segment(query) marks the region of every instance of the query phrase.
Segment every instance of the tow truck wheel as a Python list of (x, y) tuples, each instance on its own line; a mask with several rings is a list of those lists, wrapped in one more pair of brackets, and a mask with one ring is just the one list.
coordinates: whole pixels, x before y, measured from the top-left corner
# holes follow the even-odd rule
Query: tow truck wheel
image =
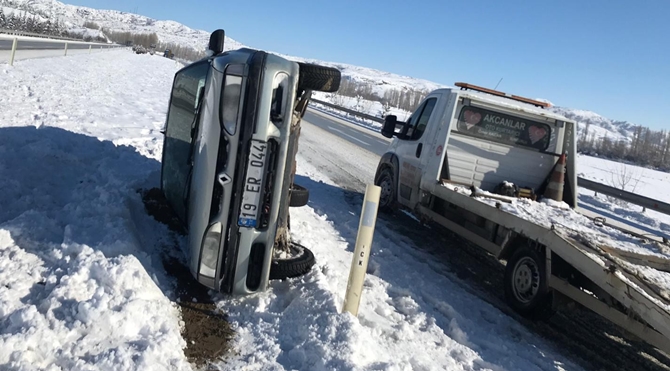
[(552, 307), (552, 300), (553, 296), (548, 287), (546, 273), (545, 260), (538, 251), (525, 247), (520, 247), (514, 253), (507, 263), (505, 271), (504, 287), (506, 300), (511, 307), (520, 314), (526, 317), (534, 319), (547, 319), (553, 314)]
[(375, 181), (375, 185), (379, 186), (381, 189), (379, 204), (379, 209), (386, 212), (392, 211), (395, 207), (396, 201), (396, 194), (394, 178), (392, 169), (388, 167), (384, 167)]
[(279, 280), (301, 276), (309, 272), (315, 263), (315, 258), (311, 250), (295, 242), (290, 242), (289, 253), (276, 251), (271, 264), (269, 280)]

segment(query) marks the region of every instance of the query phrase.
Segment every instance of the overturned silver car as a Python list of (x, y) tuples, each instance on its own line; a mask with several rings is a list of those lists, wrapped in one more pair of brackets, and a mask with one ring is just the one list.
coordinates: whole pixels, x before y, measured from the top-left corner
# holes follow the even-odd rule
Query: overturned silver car
[(177, 72), (174, 79), (165, 129), (161, 177), (161, 189), (168, 203), (188, 232), (187, 254), (190, 271), (200, 283), (215, 290), (233, 294), (247, 294), (264, 290), (269, 281), (278, 227), (287, 223), (290, 195), (295, 171), (294, 164), (300, 121), (313, 90), (337, 91), (341, 75), (337, 69), (293, 62), (273, 54), (247, 48), (223, 52), (224, 32), (217, 29), (210, 38), (210, 56), (191, 64)]

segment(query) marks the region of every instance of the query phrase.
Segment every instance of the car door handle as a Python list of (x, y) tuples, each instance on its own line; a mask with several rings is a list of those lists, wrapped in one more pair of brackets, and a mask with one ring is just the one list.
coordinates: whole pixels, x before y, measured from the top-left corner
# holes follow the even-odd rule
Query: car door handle
[(419, 143), (417, 146), (416, 153), (415, 153), (417, 158), (419, 158), (421, 154), (422, 150), (422, 143)]

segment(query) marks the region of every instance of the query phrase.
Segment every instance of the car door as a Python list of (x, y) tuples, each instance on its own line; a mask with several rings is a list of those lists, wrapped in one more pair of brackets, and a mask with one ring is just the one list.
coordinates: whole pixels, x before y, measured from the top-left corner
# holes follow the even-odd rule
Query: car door
[(407, 121), (398, 137), (399, 141), (396, 151), (399, 162), (398, 201), (404, 205), (411, 206), (415, 202), (411, 200), (417, 197), (417, 192), (422, 174), (421, 165), (422, 160), (427, 155), (424, 149), (429, 141), (428, 138), (423, 135), (429, 122), (438, 100), (438, 96), (429, 96), (417, 109)]

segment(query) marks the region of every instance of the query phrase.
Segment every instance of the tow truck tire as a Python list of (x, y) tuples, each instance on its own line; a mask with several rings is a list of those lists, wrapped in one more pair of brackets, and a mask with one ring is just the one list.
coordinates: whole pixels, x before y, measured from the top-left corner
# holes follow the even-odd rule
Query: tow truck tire
[(270, 270), (270, 280), (279, 280), (301, 276), (309, 272), (315, 263), (315, 258), (311, 250), (297, 243), (292, 242), (292, 248), (297, 252), (296, 256), (288, 259), (273, 259)]
[(397, 195), (396, 190), (396, 183), (394, 178), (394, 174), (391, 168), (387, 166), (380, 171), (378, 176), (375, 180), (375, 185), (381, 187), (381, 191), (379, 203), (379, 209), (384, 212), (392, 212), (396, 207), (396, 199)]
[(309, 198), (309, 190), (297, 184), (293, 184), (290, 190), (290, 194), (289, 205), (291, 207), (301, 207), (307, 205)]
[(531, 319), (540, 320), (546, 320), (554, 314), (552, 303), (553, 295), (549, 289), (546, 274), (546, 261), (539, 251), (525, 247), (519, 247), (507, 262), (505, 273), (504, 282), (505, 298), (509, 305), (517, 312), (523, 316)]
[(303, 63), (299, 63), (299, 72), (298, 89), (327, 92), (335, 92), (339, 89), (341, 78), (341, 72), (337, 69), (313, 64)]

